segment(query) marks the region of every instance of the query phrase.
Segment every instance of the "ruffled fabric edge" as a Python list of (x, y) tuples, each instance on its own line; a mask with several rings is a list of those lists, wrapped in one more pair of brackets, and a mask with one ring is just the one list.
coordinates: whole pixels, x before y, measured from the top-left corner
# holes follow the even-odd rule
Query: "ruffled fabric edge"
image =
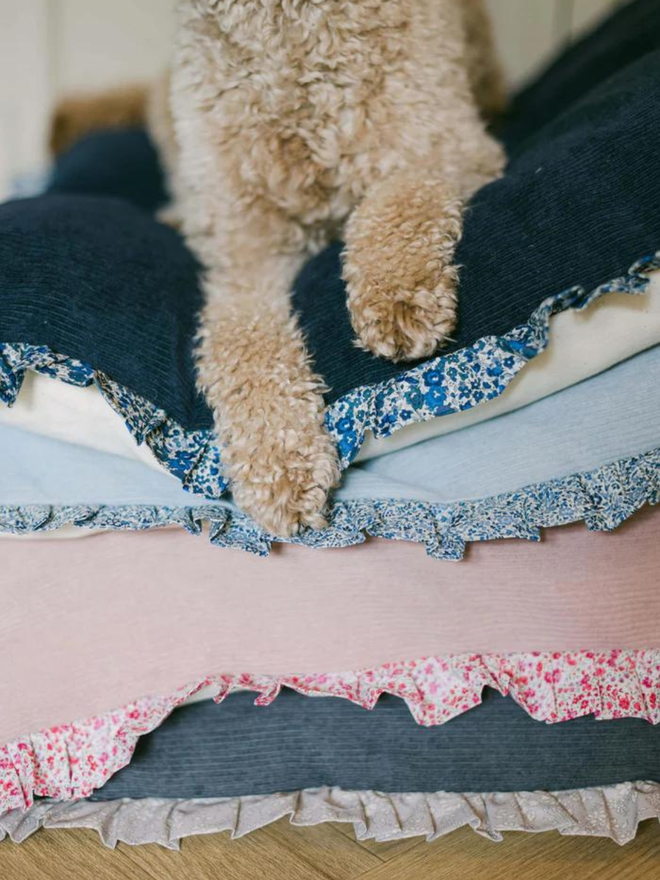
[(152, 799), (97, 802), (81, 801), (70, 804), (40, 802), (25, 813), (13, 812), (0, 819), (0, 841), (7, 837), (19, 844), (41, 829), (85, 828), (97, 831), (104, 845), (113, 849), (119, 842), (134, 845), (155, 843), (172, 850), (179, 850), (181, 839), (195, 835), (228, 832), (234, 840), (287, 817), (294, 826), (307, 827), (329, 822), (353, 824), (356, 840), (385, 842), (423, 836), (429, 843), (464, 826), (493, 841), (502, 842), (503, 832), (521, 831), (534, 833), (556, 831), (565, 836), (607, 837), (622, 846), (635, 838), (640, 822), (660, 818), (660, 784), (642, 781), (602, 787), (554, 792), (474, 793), (413, 793), (391, 794), (373, 791), (348, 791), (331, 787), (267, 795), (218, 799), (178, 800)]
[(346, 466), (355, 458), (364, 441), (366, 432), (371, 431), (376, 438), (384, 438), (407, 426), (469, 409), (499, 397), (527, 363), (546, 349), (550, 338), (550, 318), (568, 309), (582, 311), (606, 293), (640, 294), (647, 290), (650, 280), (649, 275), (660, 269), (660, 251), (637, 260), (625, 275), (602, 284), (590, 291), (581, 286), (575, 286), (561, 293), (546, 298), (527, 321), (502, 336), (485, 336), (472, 345), (448, 355), (441, 355), (380, 384), (359, 387), (346, 394), (329, 407), (326, 416), (326, 427), (337, 443), (342, 464)]
[[(592, 471), (563, 478), (482, 500), (458, 502), (446, 505), (402, 500), (361, 500), (336, 502), (332, 507), (327, 528), (321, 531), (308, 530), (286, 542), (316, 548), (340, 548), (364, 543), (366, 536), (422, 543), (432, 558), (456, 561), (462, 559), (468, 542), (513, 538), (539, 541), (541, 529), (583, 520), (592, 531), (613, 530), (646, 504), (657, 505), (660, 501), (660, 448), (641, 455), (602, 466)], [(241, 549), (266, 557), (277, 539), (270, 536), (245, 515), (229, 506), (207, 504), (183, 508), (147, 506), (42, 505), (0, 506), (0, 533), (25, 535), (54, 530), (68, 525), (91, 530), (139, 530), (176, 525), (195, 535), (201, 534), (207, 523), (210, 542), (220, 547)]]
[[(603, 284), (590, 292), (578, 286), (548, 298), (535, 310), (528, 322), (499, 337), (488, 336), (457, 352), (436, 358), (380, 384), (359, 387), (345, 395), (328, 408), (325, 421), (327, 429), (337, 444), (342, 467), (347, 467), (357, 454), (368, 430), (378, 438), (383, 438), (410, 424), (469, 409), (500, 396), (523, 367), (546, 348), (550, 335), (550, 318), (567, 309), (583, 310), (605, 293), (641, 294), (647, 290), (650, 274), (660, 269), (659, 252), (636, 261), (626, 275)], [(212, 499), (219, 499), (229, 487), (222, 474), (221, 451), (212, 430), (187, 431), (161, 409), (87, 364), (54, 352), (47, 346), (15, 342), (0, 343), (0, 401), (10, 406), (15, 403), (27, 369), (79, 386), (96, 385), (109, 405), (123, 418), (130, 433), (138, 444), (146, 443), (159, 462), (182, 483), (185, 489)]]
[(258, 692), (256, 705), (269, 705), (285, 687), (310, 697), (334, 697), (347, 699), (366, 709), (373, 709), (382, 693), (403, 698), (417, 723), (424, 726), (440, 725), (478, 705), (487, 686), (513, 698), (534, 720), (555, 723), (589, 715), (601, 720), (640, 718), (654, 724), (660, 723), (660, 650), (621, 651), (541, 652), (500, 655), (456, 655), (393, 663), (354, 672), (272, 676), (246, 673), (208, 676), (165, 696), (143, 698), (115, 711), (19, 738), (0, 748), (0, 816), (9, 811), (29, 809), (37, 796), (64, 801), (88, 797), (131, 760), (138, 739), (158, 727), (176, 707), (203, 690), (220, 703), (235, 690)]
[(183, 428), (163, 410), (113, 380), (106, 374), (81, 361), (53, 352), (49, 347), (24, 343), (0, 343), (0, 402), (10, 407), (17, 401), (27, 370), (56, 379), (77, 387), (95, 386), (108, 404), (124, 421), (127, 428), (137, 445), (146, 444), (157, 460), (165, 469), (179, 480), (185, 490), (213, 499), (219, 499), (227, 490), (228, 484), (222, 475), (221, 453), (213, 432), (209, 430), (190, 431)]

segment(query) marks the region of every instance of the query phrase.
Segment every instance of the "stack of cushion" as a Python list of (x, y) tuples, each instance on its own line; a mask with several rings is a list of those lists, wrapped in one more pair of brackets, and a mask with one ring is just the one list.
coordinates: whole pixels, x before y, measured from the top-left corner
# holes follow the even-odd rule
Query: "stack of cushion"
[(188, 834), (226, 829), (239, 836), (287, 814), (298, 824), (348, 820), (362, 837), (438, 836), (466, 823), (495, 838), (506, 828), (600, 834), (629, 841), (641, 819), (660, 816), (660, 656), (657, 584), (660, 474), (660, 180), (654, 170), (660, 137), (660, 37), (659, 0), (635, 0), (516, 99), (502, 135), (512, 155), (507, 175), (475, 196), (458, 256), (462, 269), (460, 325), (453, 344), (430, 361), (395, 367), (354, 347), (341, 279), (341, 243), (313, 259), (296, 281), (294, 301), (318, 369), (328, 383), (326, 426), (336, 441), (345, 471), (326, 530), (306, 532), (282, 546), (233, 505), (208, 409), (195, 388), (193, 360), (198, 268), (180, 238), (151, 215), (167, 199), (155, 152), (143, 132), (106, 132), (81, 141), (62, 159), (44, 196), (0, 206), (0, 400), (0, 529), (4, 535), (0, 660), (14, 672), (0, 683), (0, 832), (20, 841), (40, 827), (95, 827), (107, 843), (156, 841), (171, 847)]

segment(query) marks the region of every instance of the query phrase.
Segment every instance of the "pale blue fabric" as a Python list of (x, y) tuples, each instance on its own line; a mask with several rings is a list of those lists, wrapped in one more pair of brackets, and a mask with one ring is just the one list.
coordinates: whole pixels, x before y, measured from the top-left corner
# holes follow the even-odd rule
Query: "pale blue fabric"
[(202, 506), (224, 506), (222, 501), (207, 502), (203, 497), (186, 492), (179, 480), (164, 471), (160, 472), (140, 462), (97, 451), (93, 449), (52, 439), (0, 424), (0, 504), (5, 506), (41, 504), (85, 504), (110, 506), (127, 505), (147, 505), (171, 507)]
[(447, 435), (435, 438), (350, 469), (338, 497), (342, 499), (400, 497), (444, 503), (489, 497), (531, 485), (580, 473), (657, 448), (660, 444), (660, 345), (588, 380), (514, 412)]
[[(443, 503), (488, 497), (587, 471), (660, 447), (660, 345), (580, 384), (510, 414), (417, 445), (351, 468), (336, 499), (346, 501), (358, 499), (405, 499)], [(184, 492), (179, 481), (165, 472), (161, 474), (143, 464), (4, 426), (0, 428), (0, 506), (87, 504), (106, 505), (144, 505), (168, 507), (231, 506), (221, 501), (207, 502), (200, 496)]]

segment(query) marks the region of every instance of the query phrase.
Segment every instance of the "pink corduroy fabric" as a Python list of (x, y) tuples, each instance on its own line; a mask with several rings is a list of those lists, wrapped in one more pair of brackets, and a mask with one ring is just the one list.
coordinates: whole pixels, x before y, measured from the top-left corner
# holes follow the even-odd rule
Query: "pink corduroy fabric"
[(202, 676), (227, 673), (285, 674), (343, 671), (429, 655), (660, 648), (660, 512), (647, 508), (612, 534), (591, 533), (581, 524), (545, 531), (541, 545), (514, 540), (472, 546), (465, 561), (453, 564), (429, 559), (420, 545), (373, 540), (360, 547), (322, 551), (289, 546), (277, 549), (268, 560), (214, 547), (179, 532), (115, 533), (69, 542), (26, 540), (2, 542), (0, 638), (0, 743), (27, 732), (106, 712), (148, 694), (166, 694)]

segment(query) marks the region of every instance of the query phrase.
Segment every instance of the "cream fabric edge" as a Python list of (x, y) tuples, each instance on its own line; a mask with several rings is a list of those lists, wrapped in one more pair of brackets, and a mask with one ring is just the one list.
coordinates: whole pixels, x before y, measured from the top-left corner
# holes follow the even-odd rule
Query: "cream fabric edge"
[(368, 433), (355, 462), (372, 459), (438, 436), (450, 433), (513, 411), (579, 383), (659, 343), (660, 339), (660, 274), (653, 274), (646, 293), (639, 296), (611, 293), (597, 300), (583, 312), (568, 310), (555, 315), (552, 320), (549, 346), (528, 364), (510, 384), (500, 397), (469, 410), (410, 425), (387, 438), (379, 439)]
[[(611, 293), (599, 299), (583, 312), (568, 310), (552, 317), (550, 343), (546, 350), (530, 362), (499, 398), (469, 410), (411, 425), (384, 439), (376, 439), (369, 432), (356, 460), (363, 461), (381, 456), (426, 440), (461, 429), (512, 411), (584, 380), (660, 342), (660, 274), (652, 275), (647, 293), (639, 296)], [(0, 423), (72, 443), (139, 461), (161, 471), (165, 470), (146, 446), (137, 446), (125, 427), (122, 418), (109, 407), (95, 386), (80, 388), (29, 371), (16, 404), (10, 408), (0, 406)]]
[(167, 472), (146, 445), (138, 446), (126, 427), (121, 416), (110, 407), (99, 390), (95, 386), (77, 387), (47, 376), (28, 371), (16, 402), (12, 407), (0, 406), (0, 423), (16, 428), (85, 447), (139, 461), (161, 472)]
[(149, 799), (94, 802), (84, 800), (71, 803), (40, 802), (25, 812), (14, 811), (0, 818), (0, 841), (6, 837), (19, 844), (41, 829), (83, 828), (96, 830), (106, 847), (114, 848), (119, 842), (135, 845), (154, 843), (176, 851), (182, 838), (194, 835), (229, 832), (232, 838), (239, 838), (288, 816), (292, 826), (313, 826), (328, 822), (352, 823), (357, 839), (384, 842), (424, 836), (429, 843), (465, 825), (486, 838), (500, 842), (505, 831), (543, 832), (558, 831), (561, 835), (606, 837), (623, 846), (635, 838), (640, 822), (660, 817), (660, 785), (650, 782), (636, 782), (596, 788), (557, 792), (527, 792), (475, 794), (437, 793), (388, 794), (371, 791), (347, 791), (337, 788), (321, 788), (288, 793), (220, 799), (179, 800)]

